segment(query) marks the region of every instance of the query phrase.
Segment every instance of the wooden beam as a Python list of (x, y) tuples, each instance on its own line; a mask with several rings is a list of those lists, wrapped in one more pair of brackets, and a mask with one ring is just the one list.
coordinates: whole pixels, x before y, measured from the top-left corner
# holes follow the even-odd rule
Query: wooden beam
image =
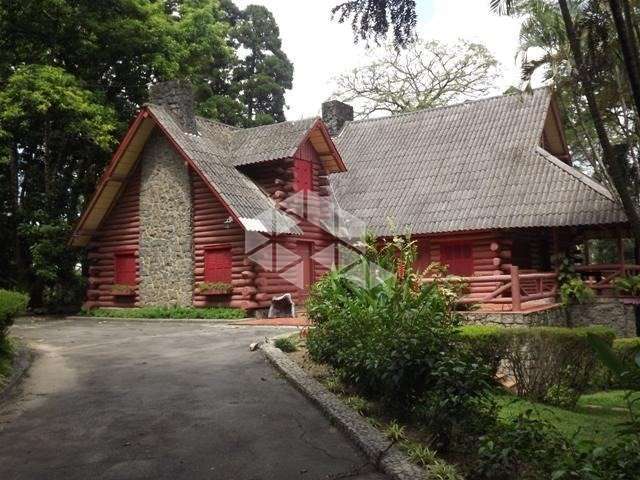
[(511, 287), (512, 307), (512, 311), (517, 312), (521, 311), (521, 295), (520, 288), (519, 267), (515, 265), (511, 267)]

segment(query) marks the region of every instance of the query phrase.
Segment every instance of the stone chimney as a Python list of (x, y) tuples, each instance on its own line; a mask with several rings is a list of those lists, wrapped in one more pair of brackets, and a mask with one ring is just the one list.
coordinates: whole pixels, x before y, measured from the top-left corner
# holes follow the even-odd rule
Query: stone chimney
[(195, 101), (192, 86), (188, 81), (178, 80), (172, 80), (155, 84), (151, 86), (149, 94), (149, 101), (150, 103), (164, 107), (170, 111), (174, 119), (181, 127), (183, 131), (188, 133), (197, 134), (195, 114)]
[(329, 132), (332, 137), (339, 135), (345, 123), (354, 119), (354, 114), (353, 107), (337, 100), (333, 100), (322, 103), (322, 118)]

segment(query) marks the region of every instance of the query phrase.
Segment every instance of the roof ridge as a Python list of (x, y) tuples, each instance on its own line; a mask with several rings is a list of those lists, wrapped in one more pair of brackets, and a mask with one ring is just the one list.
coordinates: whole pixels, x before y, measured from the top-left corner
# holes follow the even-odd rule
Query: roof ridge
[(552, 91), (548, 85), (531, 89), (531, 93), (524, 91), (513, 94), (499, 94), (487, 97), (471, 100), (467, 100), (452, 104), (426, 108), (405, 112), (395, 113), (384, 117), (368, 118), (348, 121), (345, 126), (356, 123), (372, 122), (389, 119), (414, 115), (430, 111), (443, 110), (458, 107), (469, 104), (477, 104), (504, 98), (515, 97), (527, 94), (528, 95), (532, 95), (537, 92), (542, 91)]
[(287, 120), (270, 124), (259, 125), (251, 127), (238, 127), (235, 131), (245, 131), (257, 129), (261, 128), (278, 126), (279, 125), (295, 123), (307, 121), (316, 121), (322, 117), (316, 116), (311, 117), (307, 117), (296, 120)]
[(536, 151), (540, 154), (547, 160), (566, 173), (572, 176), (584, 184), (609, 200), (615, 203), (615, 198), (610, 190), (576, 168), (565, 163), (541, 147), (536, 145)]

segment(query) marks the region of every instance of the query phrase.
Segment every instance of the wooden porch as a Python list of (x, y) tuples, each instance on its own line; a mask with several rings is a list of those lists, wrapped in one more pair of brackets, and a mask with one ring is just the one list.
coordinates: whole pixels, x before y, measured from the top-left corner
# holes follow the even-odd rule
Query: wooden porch
[[(475, 310), (500, 312), (530, 312), (556, 307), (560, 302), (558, 279), (561, 258), (572, 257), (572, 270), (591, 288), (598, 297), (618, 298), (625, 303), (640, 303), (640, 297), (621, 294), (615, 286), (616, 279), (640, 275), (640, 264), (626, 260), (636, 256), (629, 253), (628, 241), (624, 239), (624, 229), (601, 229), (597, 230), (558, 228), (554, 229), (533, 229), (526, 231), (503, 232), (489, 243), (483, 238), (484, 244), (474, 240), (478, 237), (462, 237), (457, 241), (466, 240), (473, 246), (469, 249), (473, 258), (469, 265), (470, 276), (456, 272), (457, 264), (447, 261), (442, 255), (438, 257), (430, 256), (430, 260), (435, 260), (448, 265), (451, 275), (447, 279), (465, 284), (464, 295), (459, 303), (466, 310), (472, 305)], [(609, 262), (601, 262), (602, 257), (590, 252), (590, 242), (603, 240), (610, 241)], [(430, 243), (434, 243), (439, 239), (433, 238)], [(424, 281), (433, 281), (429, 277)], [(443, 251), (442, 242), (439, 249)]]

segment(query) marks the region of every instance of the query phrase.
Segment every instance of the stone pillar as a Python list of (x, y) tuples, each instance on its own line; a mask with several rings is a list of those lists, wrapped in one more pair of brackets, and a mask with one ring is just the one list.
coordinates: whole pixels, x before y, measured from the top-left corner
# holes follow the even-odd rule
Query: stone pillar
[(140, 224), (140, 243), (139, 252), (140, 272), (139, 297), (141, 306), (192, 306), (194, 266), (192, 251), (192, 214), (191, 191), (188, 168), (182, 159), (162, 134), (156, 131), (149, 139), (141, 155)]
[(322, 118), (327, 127), (327, 129), (332, 137), (338, 136), (347, 121), (352, 121), (354, 117), (353, 107), (337, 100), (333, 100), (322, 103)]
[(150, 103), (161, 106), (169, 110), (174, 118), (185, 132), (197, 134), (197, 130), (195, 114), (195, 101), (191, 84), (187, 81), (173, 80), (152, 85), (150, 89), (149, 98)]

